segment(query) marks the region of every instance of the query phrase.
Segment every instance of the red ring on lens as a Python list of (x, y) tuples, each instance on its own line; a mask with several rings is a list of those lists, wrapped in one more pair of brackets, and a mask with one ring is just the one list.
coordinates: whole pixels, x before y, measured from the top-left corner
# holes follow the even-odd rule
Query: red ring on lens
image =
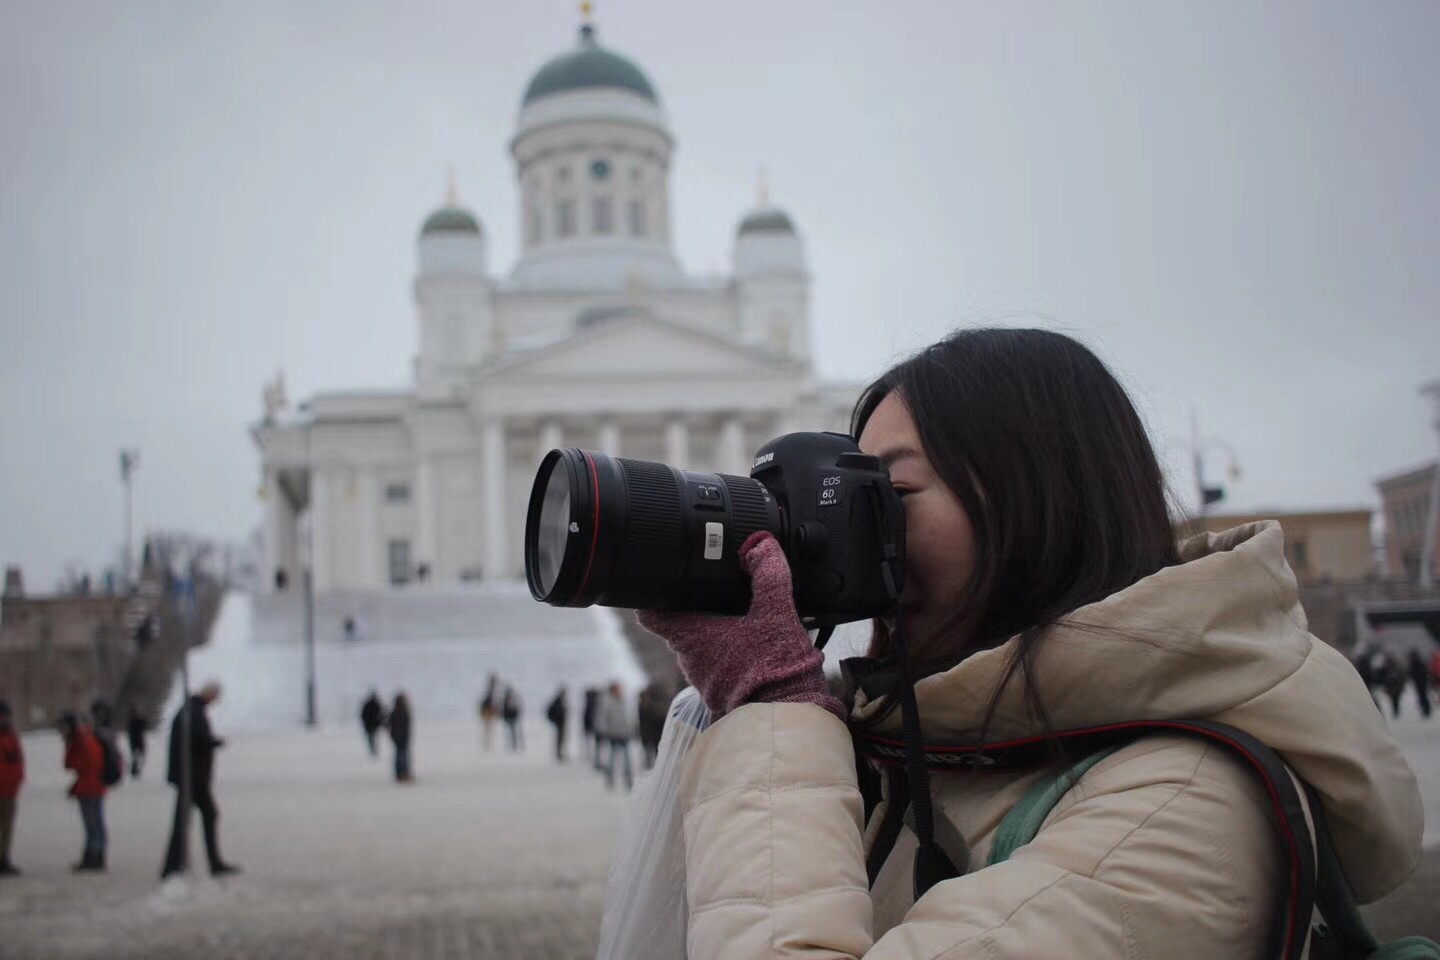
[(598, 537), (600, 496), (597, 470), (593, 461), (588, 452), (581, 450), (582, 455), (588, 467), (592, 481), (592, 497), (593, 507), (592, 530), (592, 541), (582, 579), (574, 595), (575, 599), (583, 596), (595, 555)]

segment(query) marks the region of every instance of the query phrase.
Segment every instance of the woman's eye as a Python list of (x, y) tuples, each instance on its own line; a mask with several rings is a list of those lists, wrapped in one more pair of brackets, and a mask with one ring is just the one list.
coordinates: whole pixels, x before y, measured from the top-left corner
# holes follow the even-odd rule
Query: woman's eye
[(915, 492), (913, 490), (896, 488), (896, 492), (899, 497), (903, 499)]

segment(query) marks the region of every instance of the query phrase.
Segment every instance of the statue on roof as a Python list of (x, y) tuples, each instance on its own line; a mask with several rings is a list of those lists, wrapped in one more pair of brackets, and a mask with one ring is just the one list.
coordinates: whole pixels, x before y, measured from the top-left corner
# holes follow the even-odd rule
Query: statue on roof
[(274, 424), (278, 414), (288, 406), (283, 370), (277, 372), (274, 379), (266, 382), (262, 389), (262, 401), (264, 413), (263, 423)]

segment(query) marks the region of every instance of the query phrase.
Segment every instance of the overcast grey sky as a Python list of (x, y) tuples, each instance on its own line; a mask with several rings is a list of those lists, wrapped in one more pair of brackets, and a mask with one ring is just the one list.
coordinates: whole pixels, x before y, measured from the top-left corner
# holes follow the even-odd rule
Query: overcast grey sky
[[(1132, 387), (1178, 486), (1188, 491), (1189, 411), (1235, 450), (1245, 472), (1230, 501), (1235, 508), (1373, 505), (1373, 478), (1435, 457), (1436, 442), (1417, 386), (1440, 372), (1440, 3), (921, 3), (599, 0), (600, 41), (638, 61), (658, 89), (679, 144), (671, 183), (677, 252), (692, 271), (724, 267), (735, 223), (754, 199), (757, 168), (768, 168), (772, 195), (799, 223), (811, 260), (817, 365), (825, 377), (863, 378), (959, 324), (1033, 322), (1073, 332), (1097, 349)], [(48, 587), (68, 562), (96, 569), (113, 558), (122, 534), (118, 447), (139, 446), (138, 524), (242, 538), (259, 523), (258, 460), (246, 428), (259, 414), (261, 382), (283, 367), (293, 401), (324, 389), (406, 385), (416, 338), (410, 296), (415, 234), (455, 165), (462, 200), (482, 217), (495, 267), (508, 271), (518, 248), (513, 170), (506, 150), (523, 88), (543, 61), (573, 45), (578, 16), (573, 2), (393, 2), (253, 0), (244, 3), (7, 1), (0, 20), (0, 562), (24, 564), (34, 585)]]

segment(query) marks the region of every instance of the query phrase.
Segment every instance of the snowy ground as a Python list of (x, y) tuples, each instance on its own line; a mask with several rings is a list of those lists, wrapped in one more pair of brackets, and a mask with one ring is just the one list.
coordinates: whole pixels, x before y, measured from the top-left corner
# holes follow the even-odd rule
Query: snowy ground
[(0, 958), (194, 958), (288, 957), (307, 958), (585, 957), (594, 954), (603, 881), (625, 796), (610, 793), (586, 763), (555, 764), (540, 728), (536, 726), (526, 755), (484, 754), (470, 723), (417, 723), (414, 786), (392, 783), (384, 759), (370, 760), (356, 727), (233, 735), (218, 758), (217, 788), (224, 855), (245, 868), (240, 876), (215, 882), (205, 874), (158, 883), (173, 803), (158, 756), (139, 782), (126, 782), (109, 797), (110, 867), (105, 875), (72, 875), (67, 866), (79, 856), (82, 834), (77, 810), (65, 797), (58, 736), (33, 734), (24, 740), (31, 773), (20, 801), (13, 857), (25, 875), (0, 881)]
[[(475, 723), (419, 715), (415, 734), (416, 785), (402, 787), (390, 781), (385, 761), (367, 756), (356, 724), (329, 721), (313, 732), (301, 728), (245, 730), (242, 690), (247, 673), (264, 673), (235, 621), (216, 636), (232, 638), (195, 657), (198, 666), (225, 679), (236, 698), (215, 711), (216, 732), (231, 737), (217, 760), (224, 854), (244, 867), (243, 875), (216, 882), (204, 874), (162, 884), (157, 881), (174, 801), (163, 781), (162, 739), (142, 780), (124, 784), (109, 797), (110, 869), (105, 875), (71, 875), (67, 866), (80, 855), (81, 827), (75, 805), (65, 799), (58, 736), (38, 733), (25, 737), (30, 776), (20, 799), (14, 854), (25, 875), (0, 880), (0, 960), (306, 958), (441, 960), (452, 957), (579, 958), (593, 955), (607, 865), (625, 808), (624, 795), (610, 793), (586, 763), (555, 764), (550, 758), (547, 730), (537, 717), (528, 728), (530, 752), (519, 756), (481, 751)], [(1428, 821), (1426, 862), (1410, 885), (1369, 913), (1384, 935), (1440, 931), (1440, 720), (1421, 721), (1413, 701), (1393, 728), (1422, 782)], [(403, 681), (430, 684), (443, 661)]]

